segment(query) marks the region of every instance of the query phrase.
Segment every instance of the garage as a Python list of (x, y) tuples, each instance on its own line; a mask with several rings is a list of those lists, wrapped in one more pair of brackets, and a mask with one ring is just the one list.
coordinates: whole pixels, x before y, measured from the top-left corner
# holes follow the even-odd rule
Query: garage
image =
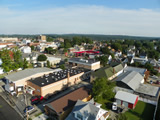
[(122, 106), (127, 108), (134, 109), (138, 101), (138, 96), (131, 93), (126, 92), (122, 91), (118, 91), (115, 96), (116, 102), (118, 106)]

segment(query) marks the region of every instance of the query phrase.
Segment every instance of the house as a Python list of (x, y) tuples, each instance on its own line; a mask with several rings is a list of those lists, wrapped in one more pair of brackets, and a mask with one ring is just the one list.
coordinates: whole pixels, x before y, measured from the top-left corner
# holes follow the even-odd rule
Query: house
[(37, 62), (37, 60), (38, 54), (34, 52), (30, 53), (22, 53), (22, 60), (26, 59), (29, 63), (36, 64)]
[(143, 53), (140, 54), (139, 57), (142, 58), (148, 59), (147, 54), (143, 52)]
[(0, 43), (0, 49), (5, 48), (8, 46), (15, 45), (12, 43)]
[(27, 85), (27, 81), (31, 79), (37, 78), (37, 77), (45, 75), (43, 74), (47, 74), (51, 73), (55, 71), (62, 70), (60, 69), (55, 69), (55, 70), (47, 68), (30, 68), (32, 69), (27, 69), (20, 71), (19, 71), (15, 73), (10, 74), (6, 76), (5, 75), (6, 82), (5, 86), (5, 90), (12, 94), (13, 93), (17, 93), (23, 91), (24, 89)]
[(122, 60), (123, 63), (132, 64), (134, 63), (134, 61), (132, 56), (129, 56), (125, 58)]
[(133, 61), (136, 62), (138, 62), (142, 64), (143, 65), (144, 65), (148, 62), (148, 58), (146, 57), (143, 58), (143, 56), (139, 57), (133, 57)]
[(27, 81), (27, 86), (28, 88), (32, 88), (34, 89), (34, 93), (35, 95), (46, 96), (50, 94), (52, 94), (58, 91), (64, 90), (65, 89), (69, 87), (70, 86), (77, 84), (87, 77), (87, 71), (83, 70), (85, 69), (79, 68), (75, 68), (77, 69), (69, 69), (61, 70), (50, 73), (49, 74), (40, 76), (35, 78), (31, 78), (31, 79)]
[(30, 41), (32, 40), (25, 39), (23, 39), (22, 43), (26, 45), (32, 42)]
[(84, 102), (80, 100), (77, 101), (72, 111), (68, 116), (66, 119), (67, 120), (77, 120), (75, 119), (80, 120), (78, 119), (85, 120), (106, 120), (109, 116), (109, 112), (101, 108), (101, 104), (94, 102), (94, 101), (92, 98), (90, 101), (86, 102)]
[(69, 65), (73, 66), (82, 67), (86, 69), (93, 70), (99, 69), (100, 67), (100, 61), (96, 61), (95, 59), (90, 59), (86, 60), (88, 59), (76, 58), (72, 58), (68, 60), (69, 64)]
[(124, 68), (124, 72), (131, 71), (135, 71), (139, 73), (143, 76), (145, 76), (145, 72), (148, 70), (144, 68), (133, 67), (131, 66), (128, 66)]
[(118, 91), (115, 96), (116, 102), (118, 106), (122, 106), (127, 108), (134, 109), (138, 101), (138, 95), (133, 94), (128, 92), (122, 91)]
[(68, 110), (72, 108), (73, 108), (73, 107), (76, 103), (77, 100), (81, 100), (85, 102), (89, 100), (90, 100), (91, 96), (90, 95), (90, 89), (89, 89), (85, 87), (80, 87), (82, 88), (78, 88), (78, 89), (71, 92), (51, 102), (45, 105), (45, 113), (52, 119), (50, 120), (55, 120), (55, 118), (57, 119), (61, 119), (61, 118), (66, 111), (66, 114)]
[(122, 52), (119, 50), (114, 53), (115, 57), (119, 57), (122, 56)]
[(135, 52), (133, 51), (127, 51), (127, 57), (135, 57)]
[(28, 46), (24, 46), (20, 48), (21, 52), (24, 53), (31, 53), (31, 48)]
[(50, 63), (51, 66), (52, 64), (52, 66), (56, 64), (60, 63), (61, 59), (62, 58), (51, 57), (47, 57), (47, 59)]
[(0, 41), (5, 42), (17, 42), (18, 40), (18, 38), (13, 38), (9, 37), (11, 38), (5, 37), (2, 38), (1, 36)]
[(158, 100), (159, 94), (159, 88), (154, 86), (152, 86), (148, 84), (143, 84), (144, 82), (144, 76), (143, 76), (139, 73), (135, 71), (127, 71), (122, 74), (116, 79), (116, 83), (117, 87), (120, 87), (116, 90), (120, 90), (120, 89), (124, 91), (132, 93), (139, 96), (139, 100), (155, 105), (156, 105)]
[(108, 79), (109, 80), (111, 80), (118, 76), (122, 73), (123, 73), (123, 65), (121, 64), (119, 64), (113, 67), (104, 67), (97, 70), (91, 73), (91, 82), (93, 82), (96, 78), (100, 78), (104, 77)]

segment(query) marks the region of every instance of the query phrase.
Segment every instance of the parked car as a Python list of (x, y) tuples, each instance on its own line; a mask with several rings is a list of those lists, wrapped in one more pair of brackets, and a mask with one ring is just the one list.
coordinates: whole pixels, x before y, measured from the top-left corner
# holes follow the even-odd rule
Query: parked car
[(42, 101), (44, 99), (43, 96), (32, 96), (31, 98), (31, 102), (36, 101)]
[(25, 115), (27, 112), (30, 112), (34, 110), (34, 107), (30, 106), (27, 106), (24, 110)]
[(112, 106), (112, 110), (117, 110), (117, 103), (115, 101)]
[(156, 84), (160, 84), (160, 80), (159, 82), (157, 79)]
[(150, 84), (153, 84), (153, 82), (154, 81), (150, 80)]

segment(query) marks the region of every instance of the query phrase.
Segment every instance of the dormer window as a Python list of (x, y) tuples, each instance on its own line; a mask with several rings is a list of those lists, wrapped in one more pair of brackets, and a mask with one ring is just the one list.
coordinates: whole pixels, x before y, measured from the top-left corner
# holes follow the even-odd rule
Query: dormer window
[(83, 116), (81, 114), (76, 112), (75, 114), (75, 118), (78, 120), (83, 120)]

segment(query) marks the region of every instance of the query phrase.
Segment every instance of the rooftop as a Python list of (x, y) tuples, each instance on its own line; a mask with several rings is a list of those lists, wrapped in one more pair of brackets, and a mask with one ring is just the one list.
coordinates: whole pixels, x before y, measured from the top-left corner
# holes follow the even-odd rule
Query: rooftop
[(159, 89), (159, 87), (151, 86), (153, 85), (144, 84), (140, 84), (139, 89), (138, 87), (135, 91), (139, 93), (141, 93), (152, 96), (157, 96)]
[(138, 96), (131, 93), (126, 92), (122, 91), (118, 91), (115, 96), (116, 99), (122, 100), (126, 102), (134, 104)]
[(17, 81), (31, 76), (39, 73), (44, 73), (42, 72), (46, 73), (45, 72), (55, 71), (53, 69), (45, 68), (30, 68), (32, 69), (27, 69), (20, 71), (17, 72), (9, 75), (5, 76), (5, 78), (11, 81)]
[(84, 72), (85, 72), (85, 70), (80, 68), (78, 69), (68, 69), (57, 71), (54, 72), (47, 75), (44, 75), (40, 77), (38, 77), (34, 79), (28, 80), (34, 84), (39, 86), (42, 87), (53, 83), (67, 78), (68, 76), (68, 72), (70, 76), (70, 77), (81, 73)]
[(124, 71), (135, 71), (141, 74), (142, 75), (144, 75), (146, 70), (148, 69), (135, 67), (127, 66), (128, 67), (124, 68)]
[(124, 83), (129, 86), (132, 90), (134, 90), (138, 88), (141, 82), (144, 78), (143, 79), (142, 75), (135, 71), (128, 71), (124, 73), (117, 78), (116, 81), (120, 81)]
[(88, 88), (82, 87), (78, 89), (58, 99), (52, 102), (47, 104), (46, 106), (47, 106), (52, 109), (56, 111), (58, 113), (60, 113), (75, 105), (76, 102), (79, 98), (79, 100), (83, 100), (83, 99), (88, 97), (90, 94), (90, 90)]
[(95, 59), (89, 59), (85, 60), (87, 59), (77, 58), (71, 58), (71, 60), (70, 58), (68, 62), (70, 62), (82, 64), (92, 64), (100, 61), (96, 61)]

